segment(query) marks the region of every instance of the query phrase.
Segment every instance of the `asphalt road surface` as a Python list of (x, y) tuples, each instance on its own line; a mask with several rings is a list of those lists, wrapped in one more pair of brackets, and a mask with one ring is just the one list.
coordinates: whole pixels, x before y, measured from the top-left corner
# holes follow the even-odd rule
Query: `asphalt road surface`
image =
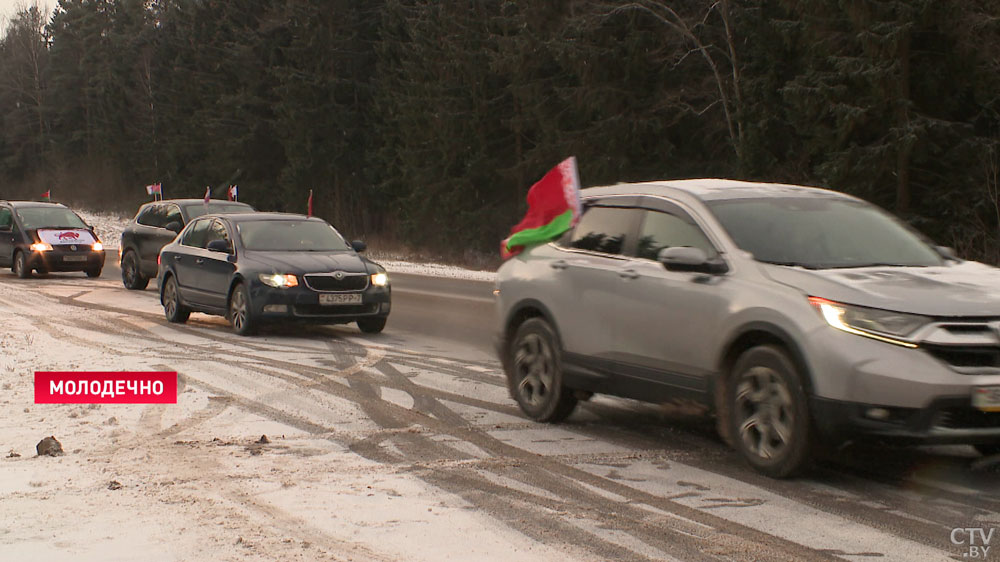
[[(124, 291), (116, 265), (109, 261), (100, 280), (88, 280), (81, 274), (57, 274), (24, 282), (0, 271), (0, 289), (9, 291), (0, 303), (37, 323), (38, 329), (56, 340), (62, 337), (56, 327), (10, 294), (87, 316), (74, 322), (87, 328), (98, 345), (126, 360), (132, 354), (156, 354), (155, 360), (181, 373), (186, 385), (225, 399), (229, 405), (318, 437), (382, 469), (404, 474), (450, 497), (459, 497), (484, 526), (512, 533), (527, 545), (542, 545), (572, 560), (971, 560), (966, 528), (1000, 528), (1000, 472), (967, 447), (903, 448), (849, 446), (826, 454), (806, 477), (781, 482), (755, 474), (716, 437), (711, 419), (678, 409), (597, 396), (561, 425), (536, 424), (523, 418), (507, 394), (501, 370), (492, 353), (492, 284), (398, 274), (393, 275), (393, 311), (384, 334), (365, 336), (352, 327), (301, 327), (270, 330), (258, 338), (235, 337), (221, 319), (195, 315), (186, 326), (166, 324), (156, 301), (155, 283), (142, 293)], [(510, 552), (475, 550), (476, 544), (461, 545), (468, 531), (455, 530), (444, 551), (399, 553), (376, 541), (353, 553), (354, 559), (508, 559)], [(516, 558), (546, 560), (553, 552), (527, 549)], [(280, 516), (273, 506), (260, 515), (261, 526)], [(317, 534), (335, 549), (335, 528)], [(130, 343), (137, 338), (156, 343), (141, 350)], [(996, 546), (977, 559), (1000, 559)], [(195, 429), (206, 422), (204, 415), (183, 426)], [(349, 405), (350, 415), (333, 406), (329, 403)]]

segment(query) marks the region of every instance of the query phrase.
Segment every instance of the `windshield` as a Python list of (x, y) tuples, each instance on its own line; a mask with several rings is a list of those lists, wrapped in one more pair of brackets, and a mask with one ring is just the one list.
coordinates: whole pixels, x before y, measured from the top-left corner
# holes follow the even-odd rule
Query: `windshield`
[(207, 214), (228, 214), (254, 212), (254, 208), (247, 204), (234, 202), (211, 202), (207, 204), (202, 203), (187, 205), (183, 206), (188, 216), (188, 220)]
[(52, 228), (88, 228), (86, 224), (73, 212), (67, 208), (59, 207), (27, 207), (16, 209), (24, 229)]
[(352, 249), (335, 229), (325, 222), (304, 220), (262, 220), (239, 223), (237, 229), (244, 248), (248, 250), (273, 251), (339, 251)]
[(790, 197), (785, 198), (739, 199), (709, 202), (710, 208), (740, 248), (751, 253), (757, 261), (817, 269), (861, 267), (881, 265), (906, 266), (933, 266), (942, 264), (943, 260), (936, 251), (905, 225), (879, 208), (857, 200), (841, 198)]

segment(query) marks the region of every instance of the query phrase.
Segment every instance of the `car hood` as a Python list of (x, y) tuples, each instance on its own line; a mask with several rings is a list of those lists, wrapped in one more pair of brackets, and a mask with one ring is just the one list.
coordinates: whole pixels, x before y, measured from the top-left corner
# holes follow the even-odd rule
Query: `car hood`
[(352, 252), (284, 252), (262, 251), (245, 251), (243, 255), (244, 259), (253, 263), (254, 267), (263, 271), (269, 271), (301, 274), (340, 271), (351, 273), (368, 273), (368, 268), (364, 259)]
[(963, 262), (950, 266), (916, 267), (881, 267), (817, 270), (762, 264), (765, 275), (778, 282), (798, 289), (807, 294), (845, 303), (887, 310), (940, 317), (985, 316), (1000, 316), (1000, 270), (977, 262)]

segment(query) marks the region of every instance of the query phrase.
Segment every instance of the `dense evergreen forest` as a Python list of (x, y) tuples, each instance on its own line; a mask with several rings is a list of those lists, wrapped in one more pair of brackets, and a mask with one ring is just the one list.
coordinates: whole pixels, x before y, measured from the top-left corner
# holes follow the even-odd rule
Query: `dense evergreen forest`
[(304, 212), (309, 189), (315, 192), (315, 210), (350, 236), (377, 235), (448, 253), (495, 252), (498, 242), (522, 216), (527, 187), (566, 156), (577, 155), (584, 185), (667, 178), (726, 177), (819, 185), (855, 194), (892, 210), (934, 238), (971, 258), (997, 263), (1000, 254), (1000, 0), (635, 0), (552, 0), (539, 2), (500, 0), (60, 0), (51, 14), (29, 7), (12, 16), (0, 33), (0, 197), (35, 197), (49, 188), (58, 201), (131, 212), (147, 197), (143, 186), (160, 181), (166, 197), (201, 197), (209, 184), (220, 198), (229, 184), (239, 184), (240, 198), (262, 209)]

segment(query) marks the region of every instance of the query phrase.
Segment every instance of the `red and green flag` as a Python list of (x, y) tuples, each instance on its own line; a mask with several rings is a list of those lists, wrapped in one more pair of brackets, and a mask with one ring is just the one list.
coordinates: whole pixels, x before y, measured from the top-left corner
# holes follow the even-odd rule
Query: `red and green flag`
[(41, 194), (41, 199), (44, 201), (51, 201), (50, 190), (48, 190)]
[(575, 157), (570, 157), (551, 170), (539, 181), (530, 188), (527, 196), (528, 210), (521, 222), (511, 229), (511, 235), (501, 243), (501, 256), (507, 259), (521, 252), (527, 246), (546, 242), (556, 238), (574, 226), (581, 215), (580, 186)]

